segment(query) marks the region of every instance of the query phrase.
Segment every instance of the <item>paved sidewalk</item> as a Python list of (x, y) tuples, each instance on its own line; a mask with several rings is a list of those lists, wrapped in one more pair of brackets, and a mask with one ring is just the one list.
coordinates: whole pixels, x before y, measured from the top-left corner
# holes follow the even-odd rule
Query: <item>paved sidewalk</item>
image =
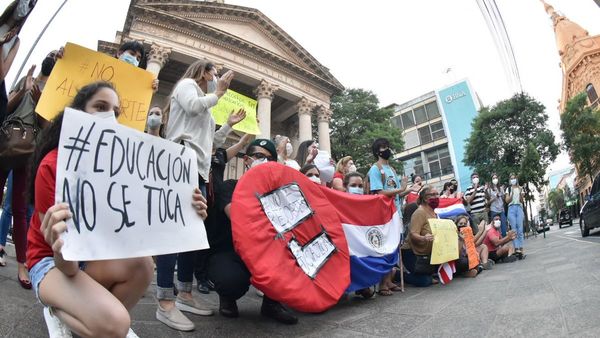
[[(590, 235), (591, 240), (585, 241), (573, 234), (576, 226), (559, 230), (555, 225), (544, 240), (543, 235), (526, 241), (527, 259), (509, 264), (501, 264), (491, 271), (485, 271), (475, 279), (458, 278), (446, 286), (438, 285), (423, 289), (408, 287), (404, 294), (398, 293), (390, 297), (379, 297), (369, 300), (352, 297), (323, 314), (299, 314), (300, 322), (297, 326), (284, 326), (260, 317), (261, 299), (251, 291), (239, 303), (241, 318), (229, 319), (216, 315), (212, 317), (189, 316), (196, 323), (196, 331), (189, 333), (181, 333), (168, 328), (154, 319), (156, 304), (153, 286), (132, 312), (133, 328), (140, 337), (272, 336), (339, 337), (514, 337), (600, 337), (600, 245), (597, 241), (600, 233)], [(21, 289), (16, 279), (16, 262), (10, 258), (8, 267), (0, 268), (0, 337), (47, 337), (41, 306), (35, 302), (33, 292)], [(216, 308), (219, 302), (214, 292), (207, 296), (199, 295)]]

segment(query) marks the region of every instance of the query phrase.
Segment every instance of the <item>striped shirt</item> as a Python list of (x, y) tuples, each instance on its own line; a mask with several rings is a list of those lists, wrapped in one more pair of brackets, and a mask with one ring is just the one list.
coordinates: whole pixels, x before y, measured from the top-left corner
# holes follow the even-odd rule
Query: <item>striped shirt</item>
[(485, 189), (483, 186), (479, 186), (475, 189), (471, 186), (467, 188), (464, 197), (467, 201), (474, 192), (475, 196), (470, 204), (470, 210), (471, 214), (476, 213), (484, 212), (486, 200), (485, 195)]

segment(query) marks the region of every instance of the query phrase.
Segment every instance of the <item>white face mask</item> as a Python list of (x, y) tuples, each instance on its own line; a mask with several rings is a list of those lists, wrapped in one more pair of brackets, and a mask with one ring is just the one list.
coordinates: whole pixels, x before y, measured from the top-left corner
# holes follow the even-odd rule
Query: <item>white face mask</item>
[(293, 151), (293, 147), (291, 143), (286, 143), (286, 156), (289, 157), (292, 155)]
[(364, 192), (363, 188), (359, 187), (348, 187), (348, 192), (351, 194), (355, 194), (362, 195)]
[(249, 168), (251, 168), (255, 167), (261, 164), (267, 163), (269, 161), (265, 158), (261, 159), (253, 159), (253, 161)]
[(512, 185), (516, 185), (517, 183), (517, 179), (514, 179), (514, 178), (510, 180), (510, 184)]
[(120, 55), (119, 59), (136, 67), (138, 67), (139, 63), (139, 62), (136, 57), (131, 55), (131, 54), (124, 52)]
[(495, 185), (499, 184), (498, 183), (498, 179), (497, 178), (493, 178), (495, 179), (492, 179), (492, 183)]
[(308, 177), (308, 178), (315, 183), (320, 184), (321, 184), (321, 181), (319, 177), (315, 176), (312, 176)]
[(472, 179), (472, 183), (474, 184), (478, 184), (479, 183), (479, 179), (480, 178), (476, 177)]
[(218, 78), (217, 76), (213, 74), (213, 79), (209, 81), (207, 81), (207, 93), (212, 93), (216, 92), (217, 88)]
[(494, 226), (495, 228), (499, 228), (501, 225), (501, 221), (499, 220), (494, 220)]
[(147, 120), (147, 125), (149, 129), (157, 129), (162, 123), (162, 117), (157, 115), (150, 115)]
[(356, 166), (353, 163), (350, 167), (349, 165), (348, 171), (349, 173), (354, 172), (358, 171), (357, 170)]
[(111, 122), (117, 123), (117, 120), (114, 111), (110, 111), (106, 112), (101, 112), (91, 113), (90, 115), (100, 119), (108, 120)]

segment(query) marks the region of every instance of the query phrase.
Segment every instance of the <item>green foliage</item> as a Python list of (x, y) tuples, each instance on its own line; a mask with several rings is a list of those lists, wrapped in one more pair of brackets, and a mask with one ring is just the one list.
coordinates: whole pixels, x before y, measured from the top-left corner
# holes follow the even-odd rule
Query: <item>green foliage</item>
[(547, 201), (550, 208), (554, 213), (554, 214), (558, 214), (559, 211), (565, 207), (565, 195), (563, 190), (561, 189), (554, 189), (548, 193)]
[(563, 148), (570, 153), (571, 159), (576, 165), (580, 176), (589, 176), (592, 181), (594, 176), (600, 169), (600, 112), (591, 108), (587, 104), (587, 97), (585, 93), (580, 93), (567, 102), (565, 110), (561, 116), (561, 129), (563, 133)]
[(531, 201), (533, 197), (527, 185), (531, 183), (538, 189), (546, 183), (544, 177), (547, 168), (556, 158), (559, 152), (559, 146), (555, 143), (554, 136), (547, 126), (548, 117), (545, 111), (545, 107), (533, 98), (524, 93), (520, 93), (507, 100), (501, 101), (491, 108), (487, 107), (482, 108), (472, 123), (472, 132), (466, 142), (464, 163), (477, 171), (484, 182), (490, 180), (493, 173), (498, 174), (502, 183), (507, 184), (511, 173), (517, 174), (520, 182), (527, 190), (528, 194), (527, 199)]
[[(361, 89), (347, 89), (340, 94), (332, 97), (331, 105), (333, 116), (330, 123), (332, 150), (332, 157), (337, 160), (345, 156), (352, 156), (359, 171), (365, 173), (376, 160), (372, 154), (371, 147), (374, 140), (378, 138), (388, 138), (394, 152), (400, 152), (403, 148), (403, 142), (400, 129), (393, 127), (389, 121), (393, 114), (392, 109), (380, 108), (378, 99), (372, 92)], [(402, 170), (400, 162), (390, 161), (391, 165), (398, 171)]]

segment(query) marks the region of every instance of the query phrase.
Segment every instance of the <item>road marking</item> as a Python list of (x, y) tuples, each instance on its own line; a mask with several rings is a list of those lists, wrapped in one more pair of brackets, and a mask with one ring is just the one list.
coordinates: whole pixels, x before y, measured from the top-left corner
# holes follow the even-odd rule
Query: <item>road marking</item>
[(592, 244), (600, 244), (600, 243), (596, 242), (593, 242), (582, 240), (577, 239), (569, 237), (558, 235), (557, 236), (557, 237), (561, 237), (562, 238), (571, 240), (579, 242), (587, 243)]
[(566, 235), (576, 234), (580, 232), (581, 231), (568, 231), (563, 233)]

